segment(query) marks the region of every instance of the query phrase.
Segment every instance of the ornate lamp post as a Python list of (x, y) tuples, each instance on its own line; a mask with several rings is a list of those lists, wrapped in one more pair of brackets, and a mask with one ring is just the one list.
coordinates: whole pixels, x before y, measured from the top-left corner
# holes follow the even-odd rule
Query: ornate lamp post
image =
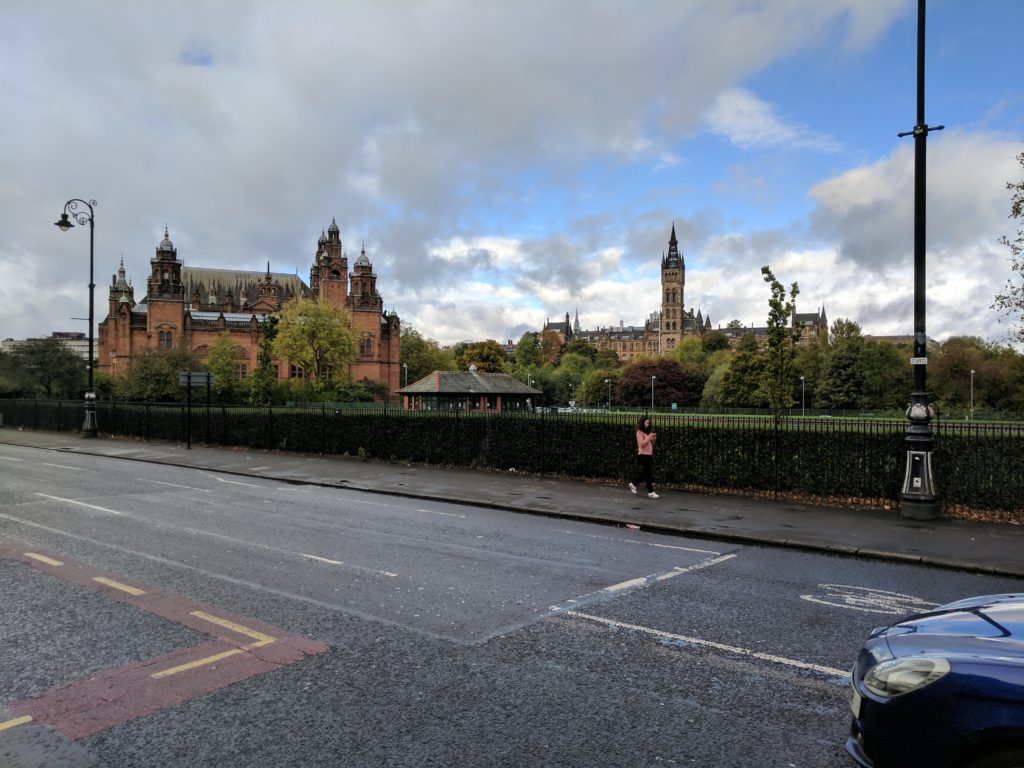
[(604, 381), (608, 387), (608, 408), (610, 411), (611, 405), (611, 380), (607, 377)]
[(653, 415), (654, 409), (654, 384), (656, 379), (656, 375), (651, 375), (651, 411)]
[(907, 413), (909, 423), (906, 434), (906, 466), (904, 482), (901, 493), (901, 516), (922, 521), (939, 517), (940, 507), (932, 466), (933, 431), (930, 423), (933, 415), (926, 388), (926, 299), (925, 280), (926, 254), (925, 250), (926, 220), (926, 140), (930, 130), (941, 130), (944, 126), (929, 127), (925, 122), (924, 110), (925, 56), (925, 0), (918, 0), (917, 61), (917, 123), (911, 131), (897, 134), (901, 137), (912, 135), (915, 141), (914, 238), (914, 355), (911, 360), (914, 370), (914, 387)]
[(801, 387), (801, 407), (802, 417), (806, 416), (805, 415), (805, 377), (800, 375)]
[[(98, 430), (94, 386), (94, 234), (94, 208), (97, 204), (96, 200), (71, 199), (65, 204), (64, 211), (55, 225), (64, 232), (73, 227), (72, 218), (80, 225), (90, 224), (89, 291), (87, 385), (85, 396), (85, 409), (82, 436), (86, 438), (96, 438)], [(89, 211), (81, 210), (79, 206), (84, 206)]]
[(402, 365), (404, 369), (404, 386), (408, 387), (408, 368), (407, 363), (403, 362)]

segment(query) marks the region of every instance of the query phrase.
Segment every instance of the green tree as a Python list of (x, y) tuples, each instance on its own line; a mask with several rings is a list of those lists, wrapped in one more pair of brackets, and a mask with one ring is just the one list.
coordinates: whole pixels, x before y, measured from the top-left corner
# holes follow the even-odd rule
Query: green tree
[(29, 340), (13, 349), (7, 357), (7, 369), (5, 377), (16, 392), (28, 397), (59, 398), (79, 397), (86, 385), (86, 374), (85, 361), (56, 338)]
[(579, 355), (584, 357), (591, 363), (595, 362), (598, 351), (591, 343), (584, 339), (580, 338), (574, 338), (565, 344), (561, 350), (563, 356), (570, 353)]
[(209, 371), (214, 375), (213, 393), (218, 399), (229, 401), (233, 398), (236, 389), (235, 368), (242, 350), (241, 346), (232, 340), (229, 331), (223, 331), (209, 348), (204, 362)]
[(861, 355), (861, 365), (863, 372), (862, 385), (861, 408), (876, 409), (904, 409), (908, 395), (913, 389), (913, 372), (908, 360), (892, 342), (866, 338), (864, 343)]
[(273, 343), (273, 352), (279, 358), (285, 358), (292, 364), (299, 366), (309, 377), (315, 390), (319, 392), (325, 388), (332, 372), (342, 371), (356, 356), (356, 333), (353, 329), (348, 312), (342, 307), (309, 299), (293, 299), (285, 304), (280, 312), (276, 338)]
[(766, 360), (760, 349), (753, 333), (747, 332), (741, 338), (731, 363), (722, 376), (719, 400), (721, 406), (731, 408), (751, 408), (766, 407), (768, 403), (761, 385), (766, 369)]
[(455, 357), (451, 349), (441, 347), (436, 340), (426, 338), (410, 325), (404, 325), (401, 332), (401, 347), (400, 360), (404, 367), (402, 385), (405, 386), (406, 382), (413, 383), (436, 371), (457, 371)]
[(767, 343), (765, 353), (765, 374), (762, 381), (761, 389), (770, 407), (778, 414), (782, 410), (793, 405), (792, 384), (796, 342), (800, 336), (800, 329), (792, 322), (795, 312), (795, 299), (800, 294), (797, 282), (792, 283), (787, 294), (785, 287), (777, 280), (767, 264), (761, 270), (764, 281), (770, 285), (771, 294), (767, 327)]
[(689, 363), (703, 364), (707, 356), (700, 337), (694, 336), (688, 336), (681, 339), (680, 341), (671, 352), (669, 356), (680, 364)]
[(703, 334), (700, 338), (702, 347), (705, 353), (709, 355), (716, 351), (729, 349), (729, 339), (724, 333), (718, 330), (713, 330)]
[(476, 365), (478, 371), (495, 373), (503, 371), (507, 360), (503, 346), (492, 338), (482, 342), (478, 342), (462, 345), (456, 356), (457, 370), (468, 370), (471, 365)]
[(181, 345), (175, 348), (151, 351), (133, 357), (125, 376), (117, 380), (116, 394), (118, 398), (133, 401), (146, 401), (167, 402), (184, 400), (187, 396), (186, 387), (179, 385), (179, 373), (183, 371), (196, 371), (204, 369), (190, 350)]
[(521, 337), (517, 343), (515, 349), (514, 356), (517, 367), (521, 369), (528, 369), (540, 365), (540, 352), (537, 342), (537, 334), (533, 332), (526, 332)]
[[(1003, 312), (1015, 326), (1011, 335), (1019, 342), (1024, 342), (1024, 228), (1020, 223), (1024, 218), (1024, 181), (1006, 183), (1007, 189), (1012, 192), (1010, 218), (1018, 221), (1016, 237), (1012, 240), (1004, 236), (998, 241), (1010, 249), (1010, 259), (1012, 275), (1008, 280), (1002, 292), (996, 295), (992, 307)], [(1018, 161), (1024, 168), (1024, 152), (1017, 156)]]
[(273, 397), (274, 387), (277, 382), (277, 378), (273, 365), (273, 346), (277, 335), (278, 317), (272, 313), (264, 317), (260, 330), (260, 339), (257, 354), (257, 364), (248, 382), (250, 402), (261, 404), (271, 403)]

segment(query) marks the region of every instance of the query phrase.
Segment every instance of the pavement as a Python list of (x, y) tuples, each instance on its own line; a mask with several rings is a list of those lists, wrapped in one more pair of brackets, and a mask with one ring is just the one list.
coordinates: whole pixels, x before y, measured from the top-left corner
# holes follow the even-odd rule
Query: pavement
[(102, 437), (87, 440), (76, 433), (53, 433), (0, 427), (0, 444), (21, 445), (49, 450), (193, 468), (243, 476), (461, 504), (636, 528), (643, 530), (749, 545), (777, 546), (1024, 578), (1024, 526), (1013, 522), (987, 522), (945, 517), (929, 521), (903, 519), (897, 510), (876, 510), (800, 503), (780, 498), (755, 498), (657, 488), (661, 498), (651, 501), (642, 490), (634, 496), (625, 485), (518, 473), (366, 461), (353, 458), (194, 445), (190, 449), (183, 443)]

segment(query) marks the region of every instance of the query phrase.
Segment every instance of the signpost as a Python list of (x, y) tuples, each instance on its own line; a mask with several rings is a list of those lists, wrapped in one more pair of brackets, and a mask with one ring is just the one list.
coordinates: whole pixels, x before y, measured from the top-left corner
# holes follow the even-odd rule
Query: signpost
[(179, 371), (179, 384), (187, 387), (186, 432), (187, 449), (191, 448), (191, 422), (192, 388), (198, 386), (206, 386), (206, 409), (207, 423), (206, 427), (207, 437), (209, 436), (209, 411), (211, 387), (214, 381), (214, 374), (210, 372)]

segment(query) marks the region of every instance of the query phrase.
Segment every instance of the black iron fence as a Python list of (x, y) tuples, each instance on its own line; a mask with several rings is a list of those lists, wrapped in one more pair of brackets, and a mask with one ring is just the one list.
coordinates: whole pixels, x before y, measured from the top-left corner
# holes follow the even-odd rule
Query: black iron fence
[[(409, 412), (383, 406), (374, 407), (201, 405), (97, 402), (98, 421), (102, 434), (412, 462), (619, 480), (634, 472), (634, 414), (617, 412), (480, 414), (457, 412)], [(898, 419), (769, 417), (665, 413), (654, 415), (658, 437), (654, 475), (658, 484), (751, 492), (787, 492), (815, 497), (897, 501), (905, 472), (905, 422)], [(943, 505), (1010, 511), (1024, 509), (1024, 424), (937, 422), (934, 461)], [(84, 410), (81, 401), (0, 400), (0, 415), (5, 426), (73, 433), (81, 428)]]

